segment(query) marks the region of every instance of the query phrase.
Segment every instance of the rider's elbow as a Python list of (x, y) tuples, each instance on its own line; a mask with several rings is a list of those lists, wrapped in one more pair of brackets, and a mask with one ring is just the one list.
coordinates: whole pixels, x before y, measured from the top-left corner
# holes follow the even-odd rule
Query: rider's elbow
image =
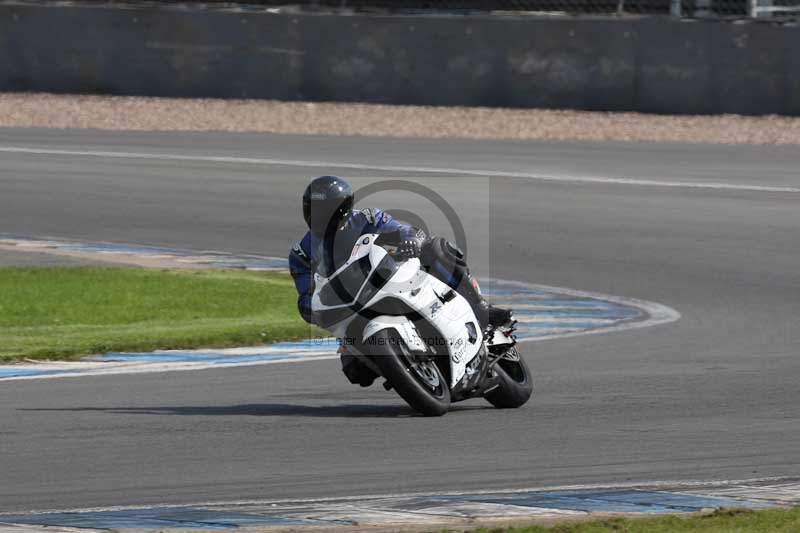
[(316, 325), (315, 317), (312, 310), (306, 306), (302, 304), (298, 304), (298, 309), (300, 314), (304, 321), (312, 325)]

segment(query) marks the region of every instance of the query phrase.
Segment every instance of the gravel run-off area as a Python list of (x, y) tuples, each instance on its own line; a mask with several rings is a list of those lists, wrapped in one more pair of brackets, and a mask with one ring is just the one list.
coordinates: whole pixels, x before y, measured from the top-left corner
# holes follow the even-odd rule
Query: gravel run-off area
[(596, 141), (641, 141), (740, 144), (800, 144), (800, 117), (766, 116), (751, 117), (731, 115), (700, 116), (656, 115), (559, 110), (401, 106), (389, 105), (291, 102), (256, 100), (193, 99), (16, 93), (0, 93), (0, 127), (80, 128), (151, 131), (215, 131), (442, 138), (579, 140)]

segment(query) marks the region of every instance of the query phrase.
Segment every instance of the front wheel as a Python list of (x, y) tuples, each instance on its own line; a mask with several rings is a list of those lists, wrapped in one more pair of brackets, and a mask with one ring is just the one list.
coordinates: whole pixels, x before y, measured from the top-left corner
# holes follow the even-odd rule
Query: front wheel
[(425, 416), (441, 416), (447, 413), (451, 400), (450, 391), (446, 380), (434, 361), (418, 361), (411, 353), (405, 343), (393, 330), (381, 330), (369, 338), (365, 344), (371, 356), (383, 375), (403, 399), (413, 408)]
[(533, 382), (531, 373), (525, 361), (515, 347), (511, 347), (502, 357), (493, 368), (499, 379), (499, 386), (486, 394), (485, 399), (497, 408), (518, 408), (527, 402), (533, 392)]

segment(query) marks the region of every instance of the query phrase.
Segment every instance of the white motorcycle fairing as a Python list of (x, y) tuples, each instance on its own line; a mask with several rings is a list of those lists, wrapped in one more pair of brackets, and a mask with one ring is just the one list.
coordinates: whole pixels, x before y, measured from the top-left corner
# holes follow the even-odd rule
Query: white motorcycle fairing
[[(376, 311), (381, 314), (370, 317), (359, 333), (359, 339), (367, 348), (370, 337), (381, 330), (390, 329), (395, 331), (411, 352), (447, 352), (450, 369), (450, 388), (455, 387), (467, 374), (467, 367), (481, 351), (484, 340), (481, 326), (469, 302), (455, 290), (423, 270), (418, 259), (396, 262), (383, 247), (374, 243), (381, 234), (368, 234), (360, 237), (347, 262), (326, 278), (319, 273), (315, 273), (315, 289), (312, 299), (312, 310), (323, 318), (322, 325), (340, 339), (346, 339), (352, 322), (366, 311)], [(423, 319), (437, 334), (426, 339), (408, 315)]]

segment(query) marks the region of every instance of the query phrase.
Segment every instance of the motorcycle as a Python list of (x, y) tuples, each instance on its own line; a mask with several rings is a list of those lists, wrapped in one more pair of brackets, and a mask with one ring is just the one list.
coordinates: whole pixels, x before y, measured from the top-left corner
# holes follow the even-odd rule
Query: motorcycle
[(343, 348), (385, 380), (384, 387), (388, 390), (394, 389), (411, 407), (426, 416), (441, 416), (447, 413), (451, 403), (481, 396), (497, 408), (516, 408), (527, 402), (531, 395), (533, 386), (531, 373), (517, 346), (514, 323), (484, 330), (468, 300), (455, 290), (426, 271), (417, 258), (404, 259), (397, 255), (391, 234), (365, 234), (357, 240), (348, 259), (328, 276), (319, 270), (315, 274), (315, 289), (312, 299), (312, 307), (319, 325), (332, 333)]

